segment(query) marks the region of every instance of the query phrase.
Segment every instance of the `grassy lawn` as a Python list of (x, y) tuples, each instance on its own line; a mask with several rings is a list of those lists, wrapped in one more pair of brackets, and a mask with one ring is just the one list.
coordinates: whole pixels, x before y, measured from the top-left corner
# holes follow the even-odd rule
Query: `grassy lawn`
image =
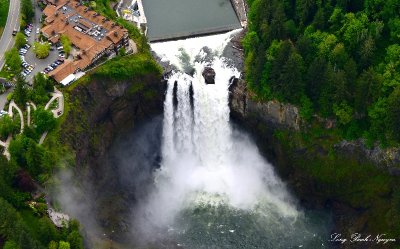
[(11, 0), (0, 0), (0, 38), (2, 34), (2, 33), (7, 21), (8, 12), (10, 1)]

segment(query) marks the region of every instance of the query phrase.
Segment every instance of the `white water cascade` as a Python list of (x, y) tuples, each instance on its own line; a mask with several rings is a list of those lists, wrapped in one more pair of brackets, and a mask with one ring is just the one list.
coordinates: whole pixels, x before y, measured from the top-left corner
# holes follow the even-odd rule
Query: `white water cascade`
[[(276, 175), (271, 165), (263, 159), (255, 145), (246, 135), (232, 128), (229, 118), (228, 92), (231, 76), (239, 77), (239, 71), (229, 66), (221, 55), (231, 36), (238, 30), (226, 34), (176, 41), (152, 44), (152, 49), (162, 58), (181, 70), (172, 73), (168, 80), (164, 106), (162, 157), (161, 167), (155, 174), (155, 188), (141, 208), (140, 220), (136, 221), (142, 229), (154, 236), (154, 228), (161, 229), (172, 233), (183, 234), (189, 231), (188, 225), (179, 227), (178, 222), (187, 218), (179, 218), (183, 212), (201, 207), (215, 210), (221, 207), (258, 217), (256, 221), (265, 220), (264, 226), (269, 229), (286, 230), (304, 215), (297, 208), (282, 182)], [(202, 75), (205, 66), (211, 66), (216, 72), (215, 85), (207, 85)], [(229, 225), (207, 222), (207, 228), (215, 225), (217, 229)], [(192, 76), (182, 72), (188, 66), (195, 70)], [(220, 233), (235, 233), (236, 229), (233, 225)]]

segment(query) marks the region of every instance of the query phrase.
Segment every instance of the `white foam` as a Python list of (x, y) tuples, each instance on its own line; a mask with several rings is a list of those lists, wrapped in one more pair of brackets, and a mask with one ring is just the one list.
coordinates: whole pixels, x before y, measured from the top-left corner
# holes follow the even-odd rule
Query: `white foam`
[[(228, 205), (236, 209), (255, 210), (268, 216), (270, 208), (284, 216), (297, 217), (298, 211), (292, 203), (284, 185), (275, 174), (270, 164), (264, 160), (253, 143), (244, 134), (234, 134), (229, 121), (228, 89), (231, 76), (239, 77), (239, 72), (234, 68), (228, 67), (220, 55), (232, 35), (235, 31), (227, 34), (177, 41), (153, 44), (152, 49), (179, 68), (183, 66), (181, 55), (186, 53), (186, 58), (195, 70), (193, 76), (178, 72), (173, 73), (168, 82), (168, 87), (164, 104), (164, 118), (162, 154), (163, 159), (161, 168), (156, 174), (156, 188), (150, 196), (143, 208), (149, 222), (157, 226), (169, 225), (173, 220), (175, 215), (187, 207), (195, 205)], [(202, 73), (205, 66), (211, 66), (216, 72), (215, 85), (206, 85)], [(204, 45), (210, 48), (214, 57), (212, 62), (202, 62), (197, 58), (207, 56), (203, 49)], [(177, 106), (173, 107), (173, 92), (174, 82), (177, 82)], [(192, 85), (194, 94), (194, 107), (190, 105), (189, 86)]]

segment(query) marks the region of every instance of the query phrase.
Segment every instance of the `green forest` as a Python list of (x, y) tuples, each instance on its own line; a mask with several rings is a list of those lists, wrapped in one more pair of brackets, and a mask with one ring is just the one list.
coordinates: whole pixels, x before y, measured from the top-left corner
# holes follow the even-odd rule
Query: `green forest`
[(400, 140), (400, 1), (395, 0), (248, 0), (249, 8), (249, 20), (248, 31), (242, 42), (245, 52), (245, 72), (249, 88), (262, 101), (274, 99), (299, 106), (302, 117), (311, 123), (315, 114), (324, 118), (334, 118), (345, 139), (365, 138), (370, 144), (377, 141), (384, 146), (397, 146)]
[[(16, 103), (24, 110), (27, 101), (32, 100), (37, 104), (37, 110), (33, 111), (32, 118), (33, 126), (25, 126), (22, 133), (20, 133), (20, 117), (12, 118), (8, 115), (0, 118), (0, 136), (2, 141), (6, 141), (9, 134), (13, 137), (8, 148), (11, 158), (10, 162), (4, 156), (0, 156), (0, 248), (11, 249), (83, 249), (83, 239), (79, 232), (79, 224), (75, 221), (62, 228), (57, 228), (47, 215), (48, 203), (42, 186), (48, 187), (52, 180), (52, 176), (58, 165), (58, 161), (64, 150), (62, 146), (57, 140), (57, 133), (54, 133), (59, 124), (50, 111), (43, 109), (49, 98), (48, 91), (53, 89), (53, 82), (45, 79), (41, 73), (34, 77), (34, 87), (30, 89), (26, 87), (26, 82), (18, 75), (16, 86), (12, 96)], [(46, 131), (50, 131), (45, 144), (38, 144), (40, 137)]]

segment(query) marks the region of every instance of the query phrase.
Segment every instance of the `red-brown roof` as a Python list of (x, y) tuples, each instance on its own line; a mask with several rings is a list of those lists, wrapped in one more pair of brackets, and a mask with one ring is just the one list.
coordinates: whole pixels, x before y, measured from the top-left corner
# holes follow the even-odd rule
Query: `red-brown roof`
[[(111, 48), (122, 40), (124, 36), (128, 31), (108, 20), (104, 17), (82, 5), (76, 1), (56, 0), (48, 1), (54, 5), (48, 5), (43, 12), (46, 16), (46, 21), (47, 25), (41, 31), (51, 42), (55, 43), (59, 41), (61, 35), (66, 35), (70, 40), (73, 45), (81, 50), (78, 60), (72, 62), (64, 63), (49, 74), (59, 82), (69, 75), (79, 69), (83, 70), (92, 63), (96, 56), (103, 52), (105, 50)], [(107, 30), (106, 36), (99, 41), (88, 34), (80, 32), (74, 28), (75, 23), (67, 23), (66, 21), (69, 17), (76, 14), (81, 16), (79, 22), (89, 29), (92, 28), (96, 25), (101, 26)], [(68, 5), (74, 11), (64, 15), (61, 9), (64, 5)]]
[(64, 79), (71, 74), (76, 73), (74, 72), (78, 69), (73, 60), (68, 60), (59, 66), (54, 70), (49, 73), (49, 76), (53, 77), (57, 82), (61, 82)]

